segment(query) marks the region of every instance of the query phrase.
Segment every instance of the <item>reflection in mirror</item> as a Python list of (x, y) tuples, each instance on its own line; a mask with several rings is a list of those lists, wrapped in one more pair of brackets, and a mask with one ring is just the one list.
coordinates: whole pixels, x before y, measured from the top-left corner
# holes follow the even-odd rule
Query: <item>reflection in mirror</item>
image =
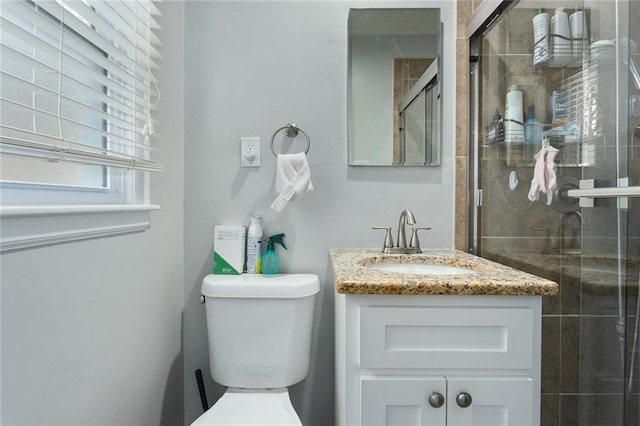
[(348, 91), (349, 165), (396, 166), (434, 166), (439, 165), (440, 149), (440, 66), (441, 26), (439, 9), (351, 9), (349, 15), (349, 58)]
[(438, 62), (436, 58), (400, 102), (398, 107), (399, 125), (398, 130), (400, 135), (397, 142), (394, 136), (394, 164), (405, 165), (439, 165), (440, 117), (440, 111), (439, 107), (440, 95), (438, 77)]

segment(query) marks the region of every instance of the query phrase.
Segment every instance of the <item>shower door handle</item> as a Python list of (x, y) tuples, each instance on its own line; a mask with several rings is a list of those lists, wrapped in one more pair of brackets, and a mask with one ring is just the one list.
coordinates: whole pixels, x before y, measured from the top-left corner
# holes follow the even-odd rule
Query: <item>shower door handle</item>
[(569, 190), (567, 193), (569, 197), (579, 198), (579, 207), (593, 207), (595, 198), (618, 198), (618, 208), (628, 208), (628, 198), (640, 197), (640, 186), (628, 186), (628, 178), (622, 178), (618, 180), (618, 187), (596, 187), (594, 179), (580, 180), (580, 189)]

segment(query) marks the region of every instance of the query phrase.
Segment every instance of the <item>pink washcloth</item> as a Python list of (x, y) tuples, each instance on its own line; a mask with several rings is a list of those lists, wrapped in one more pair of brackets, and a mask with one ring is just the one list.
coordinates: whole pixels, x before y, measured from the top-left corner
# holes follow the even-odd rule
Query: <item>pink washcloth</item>
[(531, 183), (531, 187), (528, 196), (529, 200), (534, 201), (538, 200), (541, 192), (547, 194), (547, 205), (550, 205), (553, 197), (553, 191), (557, 185), (556, 166), (554, 161), (559, 150), (551, 146), (547, 147), (543, 147), (534, 157), (536, 161), (534, 168), (534, 175)]
[(535, 201), (539, 199), (540, 192), (546, 191), (545, 184), (545, 165), (546, 149), (542, 148), (538, 153), (534, 155), (536, 162), (534, 168), (534, 173), (528, 197), (530, 201)]
[(545, 160), (545, 177), (546, 187), (547, 201), (547, 205), (551, 204), (553, 196), (553, 191), (557, 186), (556, 165), (554, 161), (557, 154), (558, 154), (559, 150), (551, 146), (547, 148), (547, 152)]

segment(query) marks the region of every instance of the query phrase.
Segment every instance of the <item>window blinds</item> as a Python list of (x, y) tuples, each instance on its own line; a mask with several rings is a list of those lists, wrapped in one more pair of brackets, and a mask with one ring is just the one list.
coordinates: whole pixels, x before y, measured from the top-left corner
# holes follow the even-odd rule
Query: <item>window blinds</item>
[(150, 137), (154, 132), (151, 111), (160, 99), (153, 73), (161, 56), (157, 50), (162, 44), (153, 31), (160, 29), (154, 18), (160, 14), (151, 0), (1, 0), (0, 8), (0, 150), (3, 154), (42, 158), (55, 161), (67, 161), (149, 171), (161, 171), (162, 165), (151, 159)]

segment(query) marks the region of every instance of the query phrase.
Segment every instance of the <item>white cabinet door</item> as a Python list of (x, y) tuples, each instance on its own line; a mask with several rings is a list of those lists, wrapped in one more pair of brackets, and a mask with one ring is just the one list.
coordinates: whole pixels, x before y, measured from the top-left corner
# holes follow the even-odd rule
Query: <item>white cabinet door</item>
[[(532, 401), (534, 401), (533, 388), (534, 382), (531, 378), (521, 377), (481, 377), (477, 378), (465, 377), (447, 377), (448, 389), (447, 401), (448, 415), (447, 426), (534, 426), (534, 414)], [(459, 395), (464, 393), (471, 397), (470, 405), (466, 407), (459, 406), (457, 399)], [(461, 395), (460, 402), (464, 405), (466, 395)]]
[(446, 398), (446, 378), (441, 377), (401, 378), (361, 378), (360, 421), (360, 426), (444, 426), (446, 422), (446, 400), (440, 408), (432, 407), (429, 403), (429, 395), (436, 392)]

